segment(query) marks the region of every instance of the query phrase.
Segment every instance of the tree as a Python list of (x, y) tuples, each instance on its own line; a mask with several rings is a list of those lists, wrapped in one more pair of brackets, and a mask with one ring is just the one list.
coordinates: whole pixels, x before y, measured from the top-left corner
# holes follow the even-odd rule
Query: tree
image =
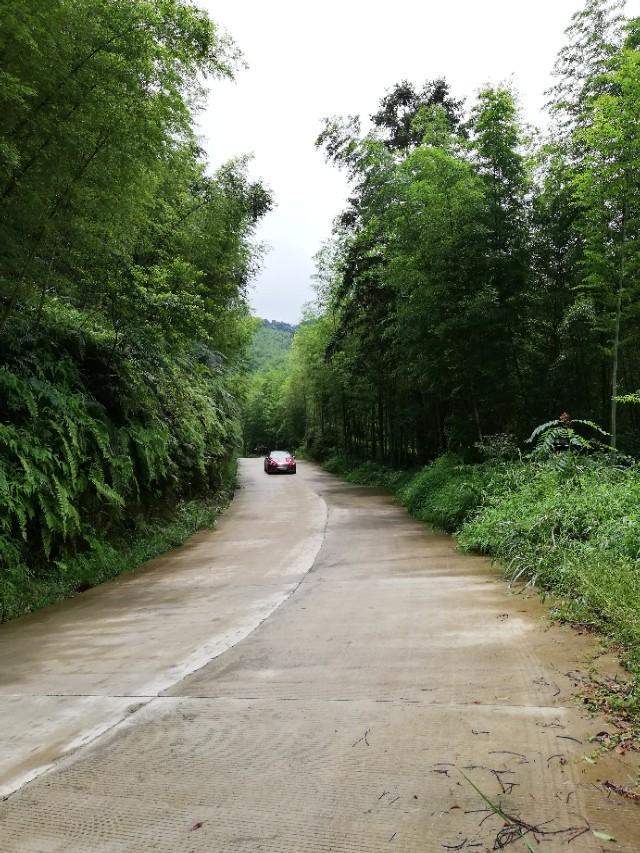
[(622, 45), (624, 18), (622, 12), (626, 0), (585, 0), (584, 6), (572, 16), (571, 25), (566, 29), (567, 43), (560, 51), (554, 67), (554, 75), (557, 81), (550, 91), (550, 111), (556, 123), (555, 132), (557, 137), (567, 142), (571, 137), (574, 144), (578, 141), (574, 135), (575, 129), (589, 122), (590, 102), (608, 89), (608, 72), (610, 59), (616, 55)]
[(512, 92), (505, 88), (481, 90), (471, 118), (472, 138), (472, 155), (485, 189), (484, 221), (487, 235), (487, 285), (494, 289), (498, 313), (490, 335), (491, 344), (484, 356), (492, 361), (491, 371), (496, 378), (502, 373), (497, 392), (505, 399), (524, 398), (526, 381), (521, 355), (525, 342), (521, 322), (527, 311), (526, 302), (529, 296), (530, 244), (529, 212), (527, 202), (530, 180), (523, 151), (523, 132), (518, 118), (516, 101)]
[(132, 246), (145, 233), (163, 182), (174, 168), (184, 167), (184, 149), (195, 151), (190, 123), (203, 74), (229, 75), (229, 53), (205, 13), (180, 0), (167, 0), (161, 4), (104, 0), (54, 0), (46, 5), (23, 4), (8, 16), (8, 28), (3, 27), (3, 73), (8, 84), (0, 145), (0, 242), (3, 248), (0, 271), (0, 324), (4, 325), (17, 305), (41, 304), (51, 291), (76, 299), (79, 281), (84, 302), (87, 285), (94, 291), (104, 266), (127, 268), (132, 264)]
[(591, 106), (591, 121), (587, 126), (578, 128), (576, 134), (584, 152), (584, 165), (575, 178), (577, 198), (581, 207), (578, 228), (584, 241), (583, 274), (581, 288), (593, 301), (604, 348), (610, 355), (610, 428), (612, 445), (616, 448), (618, 439), (617, 412), (620, 372), (620, 353), (623, 342), (623, 325), (627, 317), (633, 321), (633, 331), (637, 334), (638, 276), (640, 269), (640, 134), (636, 117), (640, 108), (640, 19), (629, 22), (624, 48), (611, 59), (606, 77), (610, 90), (595, 97)]
[(416, 120), (421, 112), (434, 106), (441, 107), (447, 120), (449, 133), (462, 133), (462, 101), (454, 99), (446, 80), (440, 78), (430, 81), (426, 81), (420, 89), (416, 89), (410, 82), (404, 80), (397, 84), (381, 99), (378, 111), (371, 116), (371, 120), (376, 127), (380, 129), (385, 143), (390, 149), (405, 152), (421, 144), (422, 136), (420, 127)]

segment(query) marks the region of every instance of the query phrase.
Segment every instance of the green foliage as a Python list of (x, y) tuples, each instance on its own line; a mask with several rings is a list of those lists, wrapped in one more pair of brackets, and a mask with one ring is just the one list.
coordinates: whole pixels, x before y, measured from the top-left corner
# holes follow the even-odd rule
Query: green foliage
[(499, 433), (483, 436), (482, 440), (474, 444), (475, 449), (479, 452), (481, 458), (488, 461), (495, 460), (515, 460), (520, 457), (520, 453), (517, 442), (514, 436), (508, 433)]
[(318, 296), (312, 319), (316, 346), (292, 350), (306, 389), (293, 395), (306, 446), (314, 454), (340, 453), (396, 466), (415, 466), (449, 450), (469, 458), (489, 452), (486, 436), (512, 435), (514, 459), (533, 428), (552, 411), (571, 411), (590, 421), (606, 424), (614, 448), (625, 453), (638, 453), (640, 420), (630, 406), (618, 413), (617, 398), (640, 384), (638, 285), (640, 278), (640, 169), (637, 114), (640, 108), (640, 21), (624, 19), (619, 0), (587, 0), (567, 30), (568, 42), (559, 55), (550, 105), (553, 123), (545, 137), (522, 125), (516, 95), (506, 86), (483, 87), (463, 118), (462, 107), (443, 79), (417, 88), (404, 80), (383, 96), (367, 133), (358, 117), (328, 119), (317, 141), (330, 161), (346, 171), (352, 185), (348, 207), (336, 221), (333, 239), (318, 255)]
[(637, 468), (618, 469), (593, 460), (568, 482), (555, 465), (528, 466), (526, 476), (519, 478), (516, 488), (494, 492), (490, 489), (481, 508), (460, 530), (458, 542), (463, 548), (476, 550), (499, 559), (510, 579), (534, 581), (541, 589), (551, 591), (560, 598), (559, 614), (565, 618), (587, 623), (605, 632), (626, 646), (633, 669), (640, 673), (640, 593), (637, 580), (640, 569), (640, 529), (636, 511), (640, 494), (640, 473)]
[(507, 471), (513, 478), (513, 469), (508, 466), (495, 464), (469, 465), (453, 454), (446, 454), (427, 466), (411, 471), (394, 469), (372, 462), (362, 462), (340, 455), (331, 456), (323, 465), (327, 470), (353, 483), (385, 488), (395, 493), (403, 505), (417, 518), (447, 532), (456, 532), (483, 502), (486, 490), (492, 487), (500, 478), (504, 479)]
[(228, 482), (227, 463), (239, 437), (237, 415), (227, 375), (213, 373), (194, 356), (168, 357), (154, 352), (153, 364), (142, 360), (133, 365), (105, 333), (82, 334), (82, 353), (77, 353), (78, 338), (68, 325), (68, 314), (50, 316), (47, 308), (42, 337), (31, 338), (28, 359), (22, 348), (22, 336), (14, 340), (15, 347), (5, 351), (5, 365), (0, 372), (0, 405), (4, 414), (0, 427), (0, 555), (3, 569), (15, 580), (21, 572), (45, 586), (53, 566), (94, 545), (98, 536), (107, 539), (136, 531), (154, 506), (170, 513), (173, 506), (199, 494), (212, 496)]
[(531, 276), (528, 198), (531, 178), (514, 96), (505, 88), (483, 90), (463, 132), (456, 117), (461, 106), (450, 97), (446, 83), (439, 81), (437, 99), (417, 94), (403, 82), (384, 98), (373, 122), (380, 129), (361, 136), (358, 122), (330, 120), (319, 139), (331, 160), (348, 170), (354, 185), (351, 207), (341, 216), (333, 243), (319, 255), (318, 315), (313, 318), (317, 345), (300, 371), (307, 379), (304, 412), (307, 445), (394, 464), (410, 465), (431, 458), (445, 448), (462, 449), (490, 434), (521, 428), (513, 400), (524, 393), (525, 376), (518, 351), (525, 339), (523, 304)]
[(416, 474), (401, 492), (400, 497), (411, 513), (420, 519), (448, 532), (455, 532), (482, 501), (485, 490), (489, 485), (496, 471), (491, 465), (466, 465), (457, 457), (449, 455), (439, 458)]
[(640, 142), (636, 118), (640, 101), (640, 64), (637, 47), (640, 36), (640, 21), (632, 20), (626, 24), (624, 41), (614, 50), (608, 50), (590, 89), (581, 99), (581, 121), (577, 123), (571, 139), (574, 149), (580, 152), (580, 165), (572, 176), (577, 209), (575, 229), (583, 243), (580, 290), (589, 296), (593, 308), (596, 342), (610, 362), (610, 406), (611, 442), (614, 447), (618, 446), (617, 403), (621, 375), (621, 355), (629, 345), (631, 335), (637, 334), (637, 279), (640, 268), (640, 182), (638, 178)]
[(244, 453), (248, 455), (264, 454), (276, 448), (297, 447), (298, 441), (290, 428), (289, 383), (290, 352), (296, 327), (285, 323), (274, 321), (260, 320), (254, 332), (249, 353), (248, 373), (244, 394), (242, 412)]
[(288, 361), (288, 354), (291, 347), (296, 327), (288, 324), (276, 321), (261, 320), (253, 336), (249, 353), (249, 363), (248, 368), (250, 372), (254, 372), (286, 369)]
[[(244, 449), (247, 454), (261, 454), (276, 448), (296, 449), (306, 440), (306, 451), (314, 458), (327, 455), (329, 448), (324, 442), (325, 436), (321, 438), (322, 446), (316, 446), (312, 433), (305, 431), (309, 423), (307, 419), (307, 405), (316, 405), (318, 360), (324, 361), (325, 338), (318, 336), (318, 328), (314, 319), (307, 317), (291, 338), (292, 326), (272, 322), (266, 335), (259, 328), (257, 338), (258, 351), (265, 355), (258, 367), (248, 378), (243, 407)], [(264, 347), (265, 336), (268, 342), (278, 341), (276, 346)]]
[(454, 132), (461, 132), (461, 114), (462, 102), (454, 99), (451, 95), (448, 83), (443, 78), (425, 82), (420, 90), (416, 90), (410, 82), (405, 80), (396, 85), (381, 99), (379, 110), (371, 116), (372, 123), (382, 131), (387, 146), (392, 150), (405, 150), (421, 144), (424, 134), (420, 119), (426, 112), (435, 106), (439, 106), (446, 117), (447, 129)]
[[(542, 424), (535, 428), (526, 443), (534, 445), (531, 456), (535, 460), (552, 460), (558, 468), (567, 474), (572, 475), (576, 473), (581, 465), (583, 456), (595, 451), (614, 450), (606, 446), (600, 438), (593, 438), (594, 434), (605, 438), (608, 434), (592, 421), (581, 419), (572, 420), (566, 413), (559, 418)], [(589, 438), (579, 432), (578, 427), (591, 433)]]
[(412, 474), (406, 471), (395, 470), (373, 462), (356, 463), (341, 455), (335, 455), (326, 460), (323, 466), (326, 470), (356, 484), (385, 488), (395, 492), (399, 490), (411, 480)]
[(261, 371), (249, 376), (243, 408), (243, 433), (245, 452), (249, 455), (262, 455), (274, 449), (286, 447), (289, 443), (284, 424), (285, 412), (285, 391), (287, 383), (287, 371), (274, 369)]
[(248, 180), (246, 160), (233, 161), (210, 175), (195, 138), (194, 121), (206, 76), (230, 76), (237, 53), (202, 10), (189, 0), (127, 0), (56, 0), (43, 4), (19, 4), (2, 19), (2, 123), (0, 147), (0, 609), (11, 616), (48, 598), (48, 590), (77, 588), (79, 575), (71, 566), (98, 565), (93, 556), (103, 549), (110, 567), (92, 574), (98, 580), (118, 565), (111, 544), (143, 536), (148, 518), (172, 517), (191, 500), (210, 502), (229, 484), (231, 462), (240, 442), (239, 378), (252, 328), (245, 296), (247, 283), (261, 258), (252, 241), (256, 222), (270, 207), (269, 192)]

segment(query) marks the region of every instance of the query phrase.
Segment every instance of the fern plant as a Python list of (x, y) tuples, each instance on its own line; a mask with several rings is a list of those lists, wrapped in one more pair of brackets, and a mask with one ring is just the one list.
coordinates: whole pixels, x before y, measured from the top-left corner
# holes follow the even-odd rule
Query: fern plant
[(563, 473), (574, 474), (578, 469), (578, 460), (597, 451), (612, 450), (607, 444), (596, 437), (588, 437), (578, 432), (579, 428), (590, 430), (591, 432), (606, 438), (609, 434), (594, 422), (586, 419), (572, 419), (567, 413), (563, 413), (556, 419), (542, 424), (535, 428), (527, 440), (527, 444), (535, 444), (530, 456), (533, 461), (552, 461)]
[[(76, 555), (138, 526), (150, 514), (164, 513), (168, 507), (216, 491), (229, 475), (227, 461), (239, 439), (237, 408), (228, 375), (200, 363), (193, 354), (154, 354), (152, 363), (113, 354), (112, 340), (101, 333), (86, 338), (91, 350), (93, 376), (84, 373), (68, 328), (58, 326), (37, 342), (29, 359), (9, 351), (0, 372), (0, 621), (5, 591), (22, 588), (27, 578), (45, 578), (52, 565), (64, 565)], [(103, 387), (105, 374), (117, 388)], [(153, 383), (148, 380), (153, 367)]]

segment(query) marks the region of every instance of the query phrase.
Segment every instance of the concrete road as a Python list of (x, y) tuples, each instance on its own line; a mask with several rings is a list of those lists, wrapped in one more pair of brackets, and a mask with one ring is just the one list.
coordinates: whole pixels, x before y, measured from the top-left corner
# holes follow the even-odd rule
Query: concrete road
[(640, 805), (605, 788), (606, 781), (625, 786), (637, 781), (638, 760), (613, 754), (598, 756), (594, 735), (614, 730), (611, 722), (587, 715), (576, 696), (595, 653), (595, 641), (549, 623), (537, 599), (512, 595), (485, 559), (457, 554), (450, 539), (427, 531), (381, 493), (344, 484), (312, 466), (300, 464), (297, 477), (266, 477), (258, 459), (241, 462), (241, 489), (220, 525), (139, 571), (50, 609), (0, 627), (0, 781), (8, 798), (0, 804), (0, 850), (30, 853), (109, 851), (288, 851), (490, 851), (519, 833), (490, 811), (482, 795), (539, 832), (509, 844), (511, 850), (640, 851)]

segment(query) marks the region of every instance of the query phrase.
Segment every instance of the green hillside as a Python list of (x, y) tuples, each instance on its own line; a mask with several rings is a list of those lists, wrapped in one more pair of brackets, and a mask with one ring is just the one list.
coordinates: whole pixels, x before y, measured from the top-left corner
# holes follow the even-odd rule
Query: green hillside
[(271, 448), (286, 445), (291, 431), (285, 424), (288, 405), (282, 394), (282, 390), (286, 385), (289, 372), (290, 352), (293, 340), (298, 327), (283, 322), (260, 319), (257, 324), (249, 351), (248, 378), (242, 413), (244, 451), (247, 455), (262, 454)]
[(258, 372), (264, 370), (281, 369), (285, 367), (288, 353), (297, 327), (286, 323), (277, 321), (262, 320), (254, 336), (250, 351), (249, 368), (251, 372)]

